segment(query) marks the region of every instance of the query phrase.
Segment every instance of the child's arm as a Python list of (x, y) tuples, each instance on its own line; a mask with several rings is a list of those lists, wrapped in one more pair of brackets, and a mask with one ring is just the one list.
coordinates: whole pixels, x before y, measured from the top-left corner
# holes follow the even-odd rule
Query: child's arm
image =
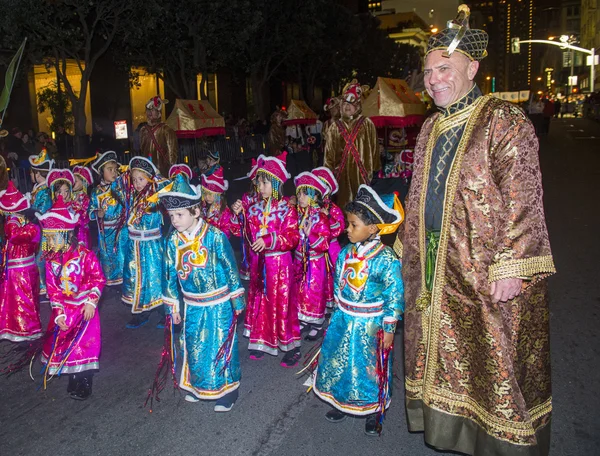
[(88, 250), (85, 254), (85, 258), (82, 259), (84, 276), (79, 291), (79, 296), (87, 294), (88, 298), (87, 302), (96, 307), (106, 283), (106, 279), (102, 270), (101, 265), (97, 257), (93, 252)]
[(320, 211), (318, 220), (311, 228), (308, 238), (310, 249), (319, 253), (328, 251), (331, 235), (328, 218)]
[(329, 213), (330, 227), (331, 235), (331, 239), (335, 239), (340, 236), (345, 229), (345, 219), (343, 211), (335, 204), (331, 203)]
[(179, 324), (175, 320), (180, 318), (179, 314), (180, 310), (180, 295), (176, 265), (177, 255), (176, 246), (172, 236), (166, 239), (164, 258), (164, 272), (165, 276), (162, 281), (162, 295), (165, 306), (166, 315), (173, 315), (174, 323)]
[(98, 193), (99, 189), (95, 187), (92, 191), (89, 204), (88, 213), (89, 219), (93, 221), (96, 220), (97, 216), (97, 212), (100, 208), (99, 209), (98, 197)]
[(404, 310), (404, 290), (401, 271), (401, 263), (387, 247), (383, 254), (385, 258), (381, 258), (381, 262), (378, 269), (382, 280), (382, 300), (384, 301), (383, 328), (385, 332), (393, 334), (395, 331), (397, 321), (401, 319), (401, 316)]
[(288, 205), (284, 219), (279, 228), (278, 232), (272, 232), (259, 237), (259, 239), (263, 239), (265, 246), (265, 250), (270, 251), (277, 251), (279, 252), (290, 251), (296, 248), (299, 241), (298, 220), (296, 210)]
[(5, 228), (7, 242), (14, 244), (22, 244), (39, 243), (40, 237), (40, 229), (36, 224), (26, 222), (22, 227), (16, 219), (11, 219), (6, 223)]
[(216, 257), (218, 260), (220, 268), (225, 275), (230, 293), (230, 297), (233, 309), (236, 314), (241, 313), (245, 307), (245, 291), (241, 283), (239, 272), (233, 250), (229, 241), (223, 233), (218, 232), (215, 239), (216, 251)]

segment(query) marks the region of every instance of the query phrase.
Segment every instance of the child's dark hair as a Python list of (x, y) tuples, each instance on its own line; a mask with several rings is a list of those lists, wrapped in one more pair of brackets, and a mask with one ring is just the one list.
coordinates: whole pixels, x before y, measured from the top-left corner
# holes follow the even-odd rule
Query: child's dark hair
[(46, 178), (49, 173), (49, 171), (47, 170), (42, 170), (33, 168), (30, 170), (32, 170), (34, 177), (37, 173), (41, 174), (39, 175)]
[(71, 190), (72, 192), (72, 188), (67, 181), (63, 180), (59, 180), (52, 185), (52, 191), (55, 196), (59, 191), (60, 189), (63, 185), (67, 185)]
[(353, 201), (349, 203), (345, 206), (345, 210), (347, 213), (356, 215), (365, 225), (372, 225), (380, 223), (372, 213), (364, 206), (360, 204)]
[(313, 200), (314, 201), (320, 206), (323, 202), (323, 198), (320, 192), (311, 187), (306, 186), (302, 186), (298, 189), (298, 193), (303, 193)]
[[(201, 203), (199, 203), (195, 205), (187, 208), (187, 209), (192, 216), (196, 216), (197, 215), (196, 210), (201, 211)], [(198, 212), (198, 217), (200, 216), (201, 212)]]

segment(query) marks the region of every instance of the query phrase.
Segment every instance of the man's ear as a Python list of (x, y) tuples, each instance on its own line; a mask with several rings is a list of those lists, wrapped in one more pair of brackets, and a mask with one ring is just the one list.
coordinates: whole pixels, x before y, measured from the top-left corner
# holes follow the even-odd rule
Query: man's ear
[(468, 78), (471, 82), (472, 81), (474, 80), (479, 68), (480, 64), (480, 62), (475, 60), (470, 62), (467, 71)]

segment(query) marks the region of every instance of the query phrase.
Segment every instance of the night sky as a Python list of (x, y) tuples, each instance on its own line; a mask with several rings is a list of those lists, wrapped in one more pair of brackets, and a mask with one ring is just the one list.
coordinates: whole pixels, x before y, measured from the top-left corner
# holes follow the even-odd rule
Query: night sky
[[(415, 11), (425, 22), (432, 24), (440, 28), (445, 28), (445, 24), (449, 20), (456, 17), (459, 1), (455, 0), (384, 0), (382, 5), (384, 9), (393, 8), (398, 12)], [(434, 8), (434, 13), (433, 18), (429, 18), (429, 11)]]

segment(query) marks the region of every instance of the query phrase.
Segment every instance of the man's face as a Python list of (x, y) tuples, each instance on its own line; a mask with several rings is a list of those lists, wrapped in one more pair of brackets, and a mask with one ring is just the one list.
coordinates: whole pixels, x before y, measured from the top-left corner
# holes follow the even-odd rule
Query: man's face
[(354, 104), (344, 101), (342, 104), (342, 109), (341, 107), (342, 115), (345, 117), (351, 117), (355, 115), (358, 109), (358, 105)]
[(149, 123), (160, 121), (161, 117), (161, 112), (157, 110), (153, 109), (147, 109), (146, 112), (147, 119)]
[(437, 50), (429, 53), (425, 61), (424, 80), (426, 90), (433, 99), (436, 105), (441, 108), (445, 108), (459, 100), (470, 91), (473, 85), (473, 81), (479, 67), (479, 62), (470, 60), (462, 54), (455, 52), (448, 58), (443, 56), (443, 50)]

